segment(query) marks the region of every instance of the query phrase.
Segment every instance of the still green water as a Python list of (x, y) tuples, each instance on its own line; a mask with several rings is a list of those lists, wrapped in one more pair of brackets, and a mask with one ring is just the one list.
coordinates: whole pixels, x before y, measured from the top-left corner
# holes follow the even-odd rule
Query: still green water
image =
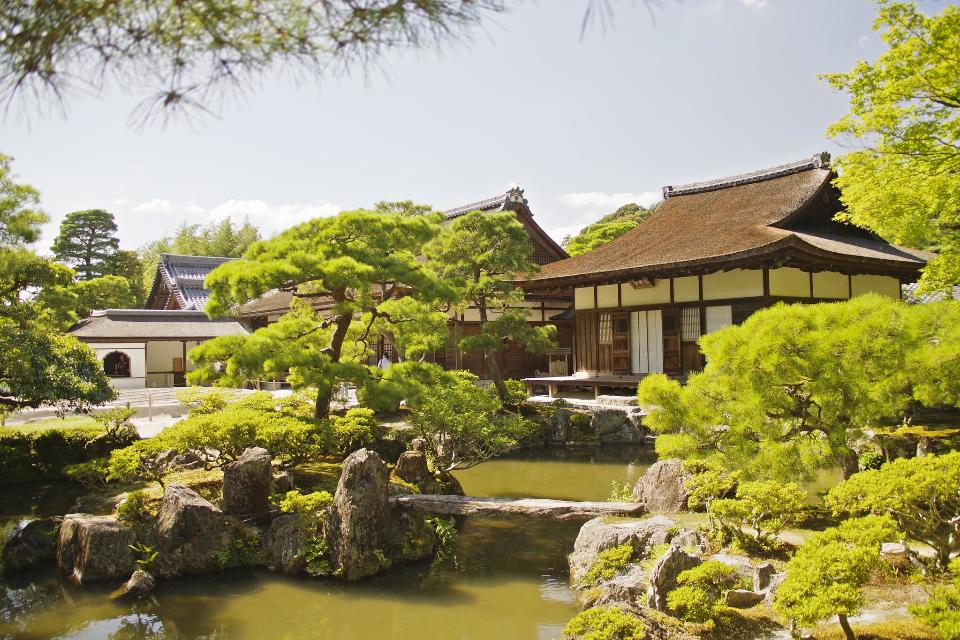
[[(426, 563), (399, 567), (359, 584), (345, 585), (335, 581), (288, 578), (263, 570), (242, 570), (160, 583), (151, 601), (133, 605), (110, 601), (106, 596), (117, 584), (74, 589), (50, 573), (14, 577), (0, 584), (0, 638), (129, 640), (149, 638), (258, 640), (314, 638), (364, 640), (368, 638), (408, 640), (544, 640), (558, 637), (563, 626), (576, 612), (575, 599), (567, 584), (566, 563), (581, 522), (542, 522), (529, 519), (468, 518), (460, 523), (454, 563), (435, 568)], [(627, 447), (544, 449), (524, 451), (457, 473), (469, 495), (539, 497), (602, 501), (608, 496), (611, 481), (633, 482), (653, 460), (651, 451)], [(0, 525), (27, 515), (66, 513), (76, 496), (67, 489), (54, 485), (43, 489), (7, 493), (0, 506)]]

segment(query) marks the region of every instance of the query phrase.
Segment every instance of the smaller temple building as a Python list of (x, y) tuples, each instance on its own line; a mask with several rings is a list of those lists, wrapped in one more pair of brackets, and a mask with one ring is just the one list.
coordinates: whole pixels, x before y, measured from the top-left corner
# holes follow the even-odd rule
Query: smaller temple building
[(161, 254), (152, 286), (145, 305), (146, 309), (168, 310), (203, 311), (211, 293), (205, 287), (205, 279), (216, 267), (231, 260), (232, 258), (208, 256), (193, 256), (170, 254)]
[(235, 319), (209, 319), (203, 311), (186, 311), (139, 309), (109, 309), (94, 312), (88, 317), (78, 322), (68, 332), (91, 347), (103, 363), (104, 369), (115, 388), (148, 388), (186, 386), (186, 373), (196, 368), (188, 357), (189, 350), (210, 338), (247, 332)]
[(843, 207), (826, 152), (807, 159), (738, 176), (685, 185), (663, 187), (664, 201), (650, 218), (621, 237), (586, 254), (546, 264), (523, 285), (528, 295), (573, 293), (575, 375), (529, 379), (527, 383), (548, 385), (551, 392), (562, 386), (622, 387), (631, 388), (647, 373), (662, 372), (682, 380), (705, 365), (699, 347), (700, 336), (743, 321), (755, 311), (779, 302), (802, 303), (845, 300), (868, 292), (901, 299), (901, 285), (914, 282), (931, 254), (890, 244), (864, 230), (834, 220)]

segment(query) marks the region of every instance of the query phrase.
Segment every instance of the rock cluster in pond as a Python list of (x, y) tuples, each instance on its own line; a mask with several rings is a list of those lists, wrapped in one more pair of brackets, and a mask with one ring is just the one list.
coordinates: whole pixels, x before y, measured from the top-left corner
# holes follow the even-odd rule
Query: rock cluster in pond
[(647, 441), (650, 432), (641, 423), (642, 414), (640, 408), (633, 406), (626, 406), (622, 408), (610, 408), (584, 409), (561, 407), (552, 413), (547, 421), (547, 442), (554, 444), (578, 443), (615, 444), (626, 444), (643, 443)]
[(2, 552), (0, 552), (0, 564), (6, 572), (15, 572), (33, 569), (56, 558), (56, 536), (62, 518), (44, 518), (40, 519), (21, 521), (8, 532), (2, 544)]
[[(118, 598), (141, 598), (152, 590), (157, 578), (169, 579), (186, 574), (212, 572), (239, 565), (261, 565), (288, 574), (306, 573), (308, 552), (327, 548), (329, 575), (344, 580), (359, 580), (399, 563), (431, 557), (438, 539), (423, 513), (400, 508), (390, 498), (389, 469), (377, 453), (363, 448), (347, 457), (332, 505), (319, 514), (305, 515), (272, 513), (269, 501), (272, 490), (292, 487), (289, 476), (274, 478), (269, 454), (264, 449), (250, 449), (224, 470), (223, 510), (190, 488), (178, 485), (166, 486), (157, 514), (128, 525), (113, 515), (71, 513), (60, 519), (26, 520), (7, 535), (2, 558), (5, 571), (21, 571), (54, 561), (63, 574), (78, 585), (101, 581), (124, 581), (112, 596)], [(402, 473), (413, 472), (413, 479), (425, 483), (424, 468), (414, 456), (409, 456)], [(442, 483), (427, 471), (428, 477), (440, 487)]]
[(262, 522), (269, 519), (270, 506), (269, 501), (274, 481), (269, 451), (258, 447), (246, 449), (238, 459), (224, 466), (223, 473), (223, 500), (225, 512), (240, 518)]
[(631, 495), (635, 501), (643, 504), (649, 513), (673, 513), (686, 511), (689, 493), (686, 487), (686, 480), (689, 475), (684, 472), (682, 460), (677, 459), (668, 459), (655, 462), (637, 482)]
[(223, 568), (222, 554), (232, 551), (233, 542), (232, 529), (238, 523), (224, 514), (220, 509), (188, 487), (177, 485), (167, 487), (162, 498), (154, 531), (157, 556), (153, 564), (154, 569), (160, 577), (172, 577), (185, 574), (211, 572)]
[(133, 567), (133, 554), (131, 546), (135, 541), (135, 534), (133, 528), (118, 521), (114, 516), (89, 516), (81, 514), (67, 514), (62, 521), (59, 534), (56, 559), (61, 570), (70, 580), (78, 585), (103, 580), (115, 580), (129, 576)]
[[(684, 640), (691, 637), (671, 615), (666, 597), (675, 588), (680, 574), (709, 560), (719, 561), (733, 567), (753, 585), (753, 589), (732, 589), (723, 595), (728, 607), (750, 608), (764, 601), (769, 601), (785, 575), (777, 572), (770, 562), (756, 564), (746, 557), (727, 554), (709, 554), (710, 545), (703, 533), (680, 526), (675, 520), (663, 515), (654, 515), (643, 519), (631, 521), (607, 521), (602, 518), (593, 519), (583, 525), (568, 560), (571, 580), (580, 593), (580, 604), (585, 607), (604, 606), (618, 607), (642, 619), (647, 627), (648, 637), (663, 640)], [(585, 579), (603, 551), (628, 544), (634, 549), (631, 560), (616, 571), (615, 575), (587, 584)]]

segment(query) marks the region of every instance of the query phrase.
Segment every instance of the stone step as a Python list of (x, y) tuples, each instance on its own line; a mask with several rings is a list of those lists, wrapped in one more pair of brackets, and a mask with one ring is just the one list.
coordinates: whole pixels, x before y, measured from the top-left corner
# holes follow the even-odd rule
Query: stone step
[(561, 520), (578, 519), (586, 519), (606, 515), (617, 515), (636, 516), (645, 514), (644, 506), (638, 503), (618, 502), (585, 502), (529, 498), (508, 498), (421, 494), (410, 494), (391, 498), (403, 508), (416, 509), (439, 515), (521, 515)]

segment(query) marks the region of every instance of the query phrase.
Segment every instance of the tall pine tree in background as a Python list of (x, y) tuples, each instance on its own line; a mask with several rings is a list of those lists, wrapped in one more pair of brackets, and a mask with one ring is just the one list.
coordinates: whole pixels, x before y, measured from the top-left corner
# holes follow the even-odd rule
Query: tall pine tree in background
[(100, 208), (69, 213), (61, 223), (59, 234), (53, 243), (52, 250), (57, 260), (74, 268), (81, 280), (88, 280), (113, 273), (113, 260), (119, 250), (119, 241), (116, 235), (117, 227), (113, 214)]

